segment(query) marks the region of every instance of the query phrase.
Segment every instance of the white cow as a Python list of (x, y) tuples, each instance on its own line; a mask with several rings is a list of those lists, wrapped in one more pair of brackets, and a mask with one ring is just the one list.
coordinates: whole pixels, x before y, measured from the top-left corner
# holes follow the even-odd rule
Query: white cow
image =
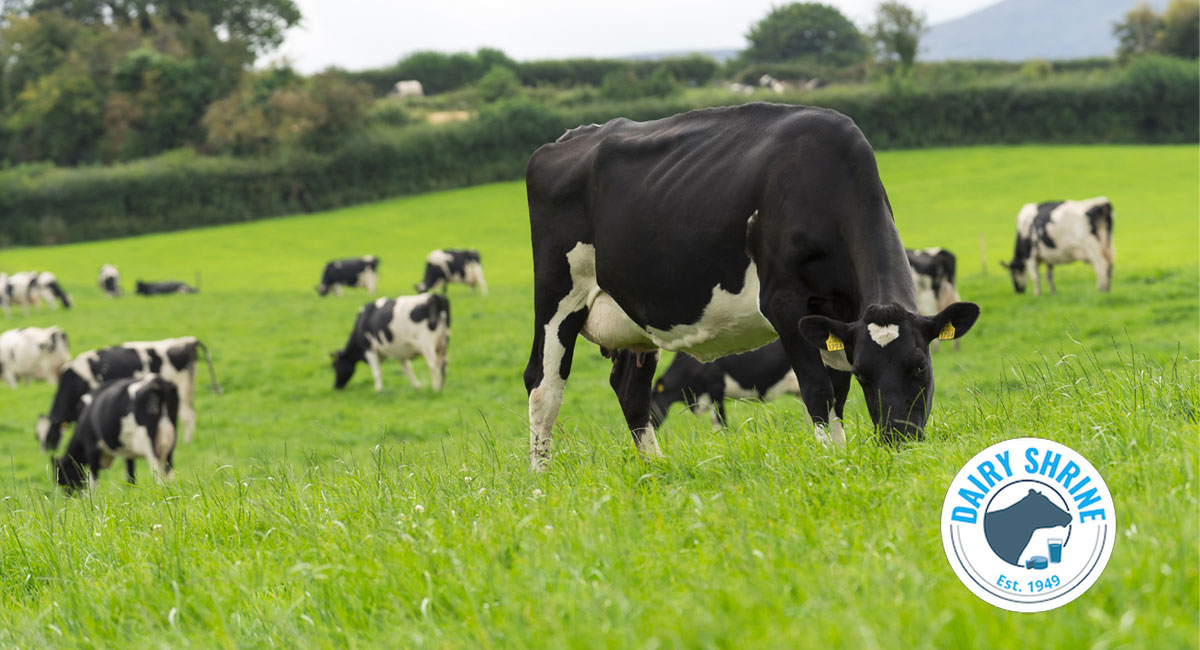
[(55, 275), (49, 272), (26, 271), (12, 274), (5, 278), (3, 292), (7, 295), (3, 307), (6, 315), (11, 315), (11, 305), (22, 306), (27, 314), (34, 305), (46, 304), (52, 309), (57, 309), (60, 302), (64, 308), (71, 308), (72, 301), (59, 284)]
[(9, 330), (0, 335), (0, 377), (13, 388), (17, 388), (19, 382), (44, 381), (56, 386), (62, 369), (71, 359), (67, 335), (57, 325), (47, 328), (32, 327)]
[(358, 363), (366, 361), (372, 372), (376, 391), (383, 391), (381, 364), (383, 360), (392, 359), (399, 361), (413, 388), (420, 388), (420, 384), (413, 373), (410, 361), (418, 356), (423, 357), (430, 371), (432, 386), (435, 391), (441, 391), (445, 381), (450, 330), (450, 307), (448, 299), (443, 295), (432, 293), (379, 299), (363, 306), (359, 311), (352, 331), (345, 347), (331, 354), (335, 376), (335, 389), (343, 389), (352, 376)]
[(1109, 292), (1115, 255), (1112, 239), (1114, 214), (1111, 202), (1105, 196), (1089, 199), (1024, 204), (1017, 217), (1017, 234), (1014, 256), (1010, 263), (1001, 261), (1001, 265), (1010, 270), (1015, 291), (1022, 294), (1026, 287), (1028, 276), (1032, 276), (1035, 295), (1040, 295), (1041, 282), (1037, 267), (1044, 262), (1051, 293), (1056, 291), (1053, 276), (1053, 266), (1081, 260), (1089, 262), (1095, 270), (1098, 291)]
[(110, 297), (115, 298), (121, 296), (120, 274), (116, 267), (111, 264), (105, 264), (100, 268), (98, 276), (98, 286)]

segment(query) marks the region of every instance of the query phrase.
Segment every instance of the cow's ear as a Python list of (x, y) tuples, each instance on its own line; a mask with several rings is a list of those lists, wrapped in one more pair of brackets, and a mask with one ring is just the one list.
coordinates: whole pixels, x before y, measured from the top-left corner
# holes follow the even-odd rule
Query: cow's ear
[(845, 349), (846, 342), (852, 340), (852, 325), (822, 316), (813, 315), (802, 318), (799, 322), (799, 330), (804, 339), (820, 350), (835, 351)]
[(960, 338), (968, 332), (980, 315), (980, 308), (977, 304), (969, 302), (956, 302), (947, 307), (937, 315), (926, 319), (925, 326), (925, 335), (927, 340), (940, 339), (948, 340)]

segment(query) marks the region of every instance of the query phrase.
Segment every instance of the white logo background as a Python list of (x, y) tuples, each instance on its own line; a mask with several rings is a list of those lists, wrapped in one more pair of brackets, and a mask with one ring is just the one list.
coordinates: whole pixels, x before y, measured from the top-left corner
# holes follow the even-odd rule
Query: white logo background
[(1039, 612), (1065, 605), (1082, 594), (1098, 579), (1112, 553), (1117, 522), (1109, 490), (1095, 468), (1074, 450), (1055, 442), (1033, 438), (1022, 438), (1001, 442), (976, 455), (959, 472), (949, 487), (942, 513), (942, 536), (947, 558), (961, 581), (976, 595), (997, 607), (1016, 612)]

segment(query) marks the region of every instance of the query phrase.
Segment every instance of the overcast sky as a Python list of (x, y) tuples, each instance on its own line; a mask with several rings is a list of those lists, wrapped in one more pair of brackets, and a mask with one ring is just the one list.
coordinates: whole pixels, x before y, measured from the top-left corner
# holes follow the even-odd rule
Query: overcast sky
[[(588, 56), (613, 56), (670, 51), (742, 49), (749, 26), (785, 0), (614, 0), (582, 2), (572, 0), (340, 0), (296, 0), (304, 16), (302, 25), (292, 30), (282, 48), (271, 59), (285, 57), (302, 72), (315, 72), (332, 65), (353, 70), (388, 65), (417, 50), (472, 51), (484, 46), (499, 48), (518, 60)], [(924, 10), (931, 25), (965, 15), (998, 0), (910, 0), (908, 4)], [(860, 27), (869, 23), (878, 0), (823, 0), (836, 6)]]

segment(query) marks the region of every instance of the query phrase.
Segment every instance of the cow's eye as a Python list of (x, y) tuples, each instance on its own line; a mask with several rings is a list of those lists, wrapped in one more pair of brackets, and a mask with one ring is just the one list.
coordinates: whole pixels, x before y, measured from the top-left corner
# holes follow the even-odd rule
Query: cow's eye
[(929, 369), (928, 364), (922, 363), (914, 368), (911, 375), (915, 378), (922, 378), (926, 376)]

